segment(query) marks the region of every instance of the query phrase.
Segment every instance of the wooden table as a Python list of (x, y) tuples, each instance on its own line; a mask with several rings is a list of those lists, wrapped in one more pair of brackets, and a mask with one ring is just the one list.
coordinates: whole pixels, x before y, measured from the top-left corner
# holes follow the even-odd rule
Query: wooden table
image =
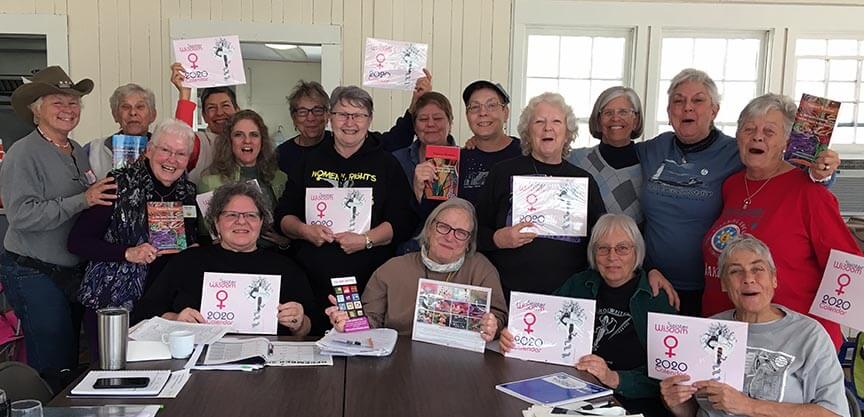
[[(161, 404), (165, 407), (158, 413), (158, 417), (227, 416), (281, 417), (297, 415), (316, 417), (342, 417), (346, 360), (334, 357), (334, 366), (298, 367), (272, 367), (250, 372), (240, 371), (193, 371), (188, 381), (175, 399), (93, 398), (67, 398), (69, 392), (78, 382), (72, 384), (48, 405), (55, 407), (85, 405), (126, 404)], [(130, 364), (129, 369), (181, 369), (186, 361), (176, 360)]]
[[(54, 407), (81, 405), (127, 404), (161, 404), (165, 406), (157, 417), (222, 416), (273, 416), (336, 417), (517, 416), (531, 405), (494, 389), (497, 384), (564, 371), (590, 381), (597, 381), (592, 377), (573, 368), (505, 358), (500, 353), (489, 351), (479, 353), (413, 341), (408, 337), (400, 337), (395, 350), (390, 357), (374, 357), (334, 358), (334, 365), (327, 367), (272, 367), (253, 372), (233, 371), (193, 371), (187, 383), (176, 399), (84, 398), (66, 398), (76, 381), (48, 405)], [(133, 363), (129, 369), (181, 369), (185, 360)]]
[(489, 351), (479, 353), (419, 342), (412, 342), (410, 338), (400, 337), (396, 349), (389, 360), (381, 358), (352, 358), (347, 362), (345, 400), (345, 417), (428, 416), (521, 416), (521, 411), (528, 408), (530, 404), (494, 389), (497, 384), (559, 372), (567, 372), (589, 381), (597, 381), (592, 376), (569, 367), (506, 358), (496, 352)]

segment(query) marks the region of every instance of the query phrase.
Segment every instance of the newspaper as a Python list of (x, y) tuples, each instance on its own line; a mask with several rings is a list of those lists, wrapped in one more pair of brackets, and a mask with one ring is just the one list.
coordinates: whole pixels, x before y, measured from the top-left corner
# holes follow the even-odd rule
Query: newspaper
[(162, 336), (170, 333), (174, 331), (184, 330), (192, 332), (195, 336), (195, 344), (210, 344), (219, 340), (230, 330), (229, 326), (203, 324), (189, 323), (167, 320), (160, 317), (154, 317), (142, 322), (130, 329), (129, 336), (132, 340), (145, 341), (162, 341)]

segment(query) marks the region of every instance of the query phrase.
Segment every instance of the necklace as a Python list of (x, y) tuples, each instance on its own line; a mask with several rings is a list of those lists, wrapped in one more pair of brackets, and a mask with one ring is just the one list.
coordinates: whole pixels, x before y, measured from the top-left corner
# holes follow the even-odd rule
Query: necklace
[(752, 200), (770, 181), (770, 180), (774, 178), (779, 170), (776, 170), (772, 175), (768, 177), (765, 181), (755, 192), (751, 194), (749, 188), (749, 181), (748, 181), (745, 173), (744, 177), (744, 181), (745, 189), (747, 196), (743, 201), (743, 205), (742, 209), (747, 209), (752, 202)]
[[(448, 272), (444, 282), (450, 282), (455, 272), (455, 271)], [(425, 279), (429, 279), (429, 270), (428, 268), (424, 266), (424, 275)]]
[[(560, 173), (564, 166), (564, 161), (562, 160), (555, 169), (553, 174), (549, 174), (541, 173), (539, 172), (536, 159), (532, 156), (528, 156), (531, 158), (532, 165), (537, 176), (548, 176), (553, 177)], [(545, 164), (548, 165), (553, 166), (555, 165), (549, 164)]]
[(41, 130), (37, 128), (37, 129), (42, 137), (48, 142), (52, 144), (58, 148), (64, 150), (68, 149), (72, 146), (70, 142), (67, 138), (67, 142), (65, 144), (61, 145), (48, 138)]

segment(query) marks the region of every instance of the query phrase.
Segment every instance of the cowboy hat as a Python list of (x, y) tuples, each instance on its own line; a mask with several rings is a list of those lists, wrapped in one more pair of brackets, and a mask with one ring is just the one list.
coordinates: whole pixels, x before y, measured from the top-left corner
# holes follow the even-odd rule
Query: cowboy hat
[(50, 66), (33, 75), (28, 82), (18, 87), (13, 93), (11, 97), (11, 104), (16, 114), (21, 118), (29, 122), (33, 121), (33, 114), (30, 108), (31, 104), (41, 97), (54, 94), (66, 94), (80, 97), (90, 93), (95, 85), (91, 79), (84, 79), (74, 84), (71, 79), (61, 67), (57, 66)]

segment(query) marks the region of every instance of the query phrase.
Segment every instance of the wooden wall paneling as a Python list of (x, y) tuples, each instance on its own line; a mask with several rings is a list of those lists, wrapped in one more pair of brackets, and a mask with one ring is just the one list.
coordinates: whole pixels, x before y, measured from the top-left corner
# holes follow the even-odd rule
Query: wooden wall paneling
[(36, 7), (35, 0), (0, 0), (0, 8), (4, 13), (17, 14), (28, 14), (35, 13)]
[(314, 8), (313, 4), (313, 0), (301, 0), (299, 9), (300, 23), (307, 24), (312, 24), (313, 20), (313, 10)]
[[(504, 85), (509, 85), (510, 69), (510, 56), (512, 5), (512, 0), (493, 0), (492, 45), (492, 54), (490, 78)], [(511, 115), (518, 109), (511, 109)]]
[[(331, 24), (336, 25), (341, 25), (343, 22), (344, 4), (344, 0), (332, 0)], [(343, 40), (344, 38), (344, 32), (343, 34)], [(350, 0), (348, 1), (354, 1)]]
[(350, 84), (358, 84), (360, 80), (359, 73), (363, 52), (359, 45), (358, 40), (362, 38), (363, 11), (363, 6), (361, 2), (356, 0), (346, 0), (344, 3), (342, 29), (342, 47), (343, 65), (341, 84), (345, 85)]
[[(192, 5), (192, 0), (179, 0), (179, 12), (178, 17), (182, 19), (191, 19)], [(170, 34), (169, 37), (170, 39)]]
[[(219, 21), (223, 20), (223, 6), (221, 0), (210, 0), (210, 20), (215, 21)], [(231, 1), (227, 0), (225, 1)]]
[(254, 22), (254, 13), (253, 0), (235, 0), (235, 3), (239, 4), (240, 9), (239, 11), (240, 21), (245, 23)]
[(297, 24), (302, 23), (301, 10), (301, 0), (283, 0), (283, 23), (290, 24)]
[(159, 30), (159, 36), (162, 46), (158, 56), (160, 67), (152, 69), (155, 73), (151, 74), (154, 84), (150, 87), (156, 95), (157, 102), (160, 103), (157, 120), (161, 120), (173, 117), (176, 104), (173, 93), (176, 89), (170, 82), (170, 72), (169, 67), (175, 60), (171, 36), (170, 19), (179, 17), (182, 13), (182, 6), (180, 1), (176, 0), (162, 0), (162, 5)]
[[(433, 81), (437, 90), (452, 99), (452, 95), (450, 87), (451, 74), (453, 67), (457, 64), (450, 59), (453, 55), (451, 48), (451, 12), (452, 0), (433, 0), (432, 23), (432, 40), (430, 43), (432, 54), (432, 67)], [(454, 130), (454, 137), (456, 137), (456, 133)]]
[(210, 0), (191, 0), (191, 14), (190, 19), (201, 20), (211, 20), (211, 4)]
[(279, 16), (279, 21), (274, 22), (272, 19), (273, 12), (272, 14), (273, 5), (271, 0), (254, 0), (252, 3), (253, 18), (252, 20), (256, 22), (269, 23), (277, 23), (281, 22), (281, 13)]
[(33, 13), (34, 12), (37, 14), (55, 14), (55, 5), (53, 0), (35, 0)]
[(80, 143), (84, 143), (97, 136), (104, 107), (101, 103), (102, 91), (98, 50), (99, 50), (98, 19), (98, 3), (94, 0), (76, 1), (69, 4), (69, 15), (68, 19), (69, 35), (69, 66), (67, 70), (71, 78), (77, 81), (83, 78), (90, 78), (94, 80), (94, 90), (83, 99), (83, 109), (81, 115), (81, 122), (74, 132), (74, 136)]
[(491, 69), (493, 41), (492, 31), (493, 27), (493, 12), (494, 0), (481, 0), (481, 14), (479, 24), (479, 49), (478, 53), (480, 74), (484, 74), (485, 78), (491, 76)]
[[(388, 39), (393, 39), (393, 4), (394, 0), (375, 0), (370, 4), (373, 4), (373, 29), (370, 37)], [(375, 88), (366, 88), (371, 94), (373, 98), (375, 106), (375, 113), (379, 116), (374, 119), (373, 129), (381, 131), (386, 130), (392, 126), (393, 120), (390, 120), (390, 114), (396, 115), (396, 112), (391, 113), (391, 95), (392, 90)], [(365, 47), (365, 36), (361, 43)]]
[(222, 17), (216, 20), (228, 21), (232, 21), (234, 22), (241, 21), (243, 7), (241, 2), (237, 0), (222, 0)]
[[(402, 10), (399, 12), (402, 18), (398, 20), (394, 20), (394, 27), (400, 27), (402, 32), (400, 36), (402, 40), (413, 42), (423, 42), (421, 33), (422, 20), (421, 16), (422, 8), (422, 4), (421, 0), (403, 0), (401, 3)], [(399, 101), (394, 106), (394, 113), (402, 109), (406, 109), (410, 104), (414, 92), (403, 92), (397, 95)], [(394, 3), (394, 15), (397, 10)], [(427, 60), (428, 54), (431, 51), (427, 51)], [(417, 70), (422, 71), (422, 69)]]
[(63, 14), (67, 14), (68, 12), (68, 4), (67, 0), (54, 0), (54, 14), (62, 15)]
[(331, 20), (332, 6), (331, 0), (314, 0), (312, 6), (313, 7), (312, 22), (314, 24), (330, 24)]
[(128, 32), (129, 28), (120, 26), (117, 19), (118, 13), (118, 0), (98, 0), (98, 23), (96, 27), (99, 43), (96, 50), (100, 70), (98, 83), (102, 85), (102, 95), (97, 97), (97, 101), (88, 111), (99, 111), (101, 116), (101, 123), (97, 135), (90, 139), (106, 136), (117, 130), (111, 127), (115, 125), (108, 100), (117, 86), (121, 85), (119, 62), (118, 34), (122, 31)]

